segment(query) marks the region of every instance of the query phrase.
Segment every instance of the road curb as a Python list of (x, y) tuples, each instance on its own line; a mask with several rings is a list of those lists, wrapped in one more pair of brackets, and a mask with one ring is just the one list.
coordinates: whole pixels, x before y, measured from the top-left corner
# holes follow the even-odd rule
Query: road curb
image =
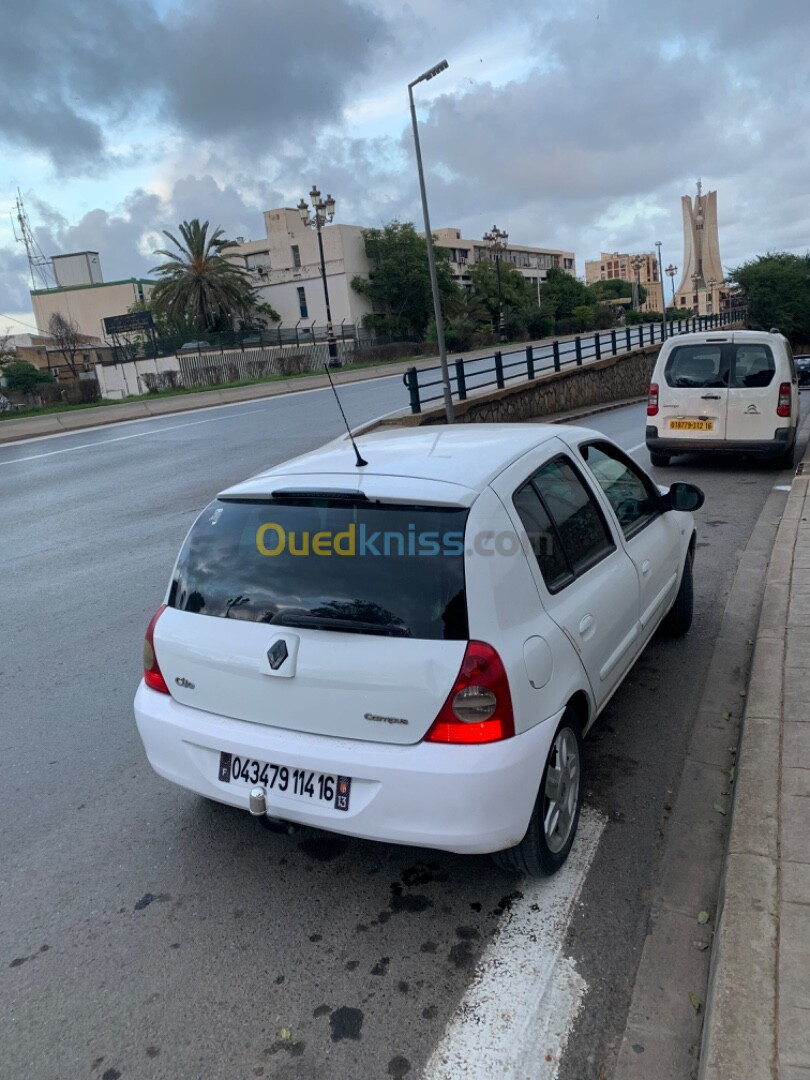
[[(778, 1075), (778, 962), (780, 889), (779, 838), (784, 672), (791, 575), (802, 510), (807, 494), (808, 478), (797, 471), (777, 533), (767, 574), (738, 749), (732, 815), (721, 879), (700, 1058), (699, 1080), (764, 1080)], [(810, 467), (810, 454), (805, 455), (804, 467)]]

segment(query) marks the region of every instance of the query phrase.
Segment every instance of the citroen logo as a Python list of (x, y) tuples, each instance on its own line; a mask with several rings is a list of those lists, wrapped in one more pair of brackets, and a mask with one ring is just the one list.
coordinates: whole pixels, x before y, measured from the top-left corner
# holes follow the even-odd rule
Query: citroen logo
[(759, 411), (756, 405), (752, 403), (745, 410), (746, 414), (759, 414)]
[(275, 671), (278, 670), (288, 657), (288, 651), (286, 642), (282, 639), (279, 639), (268, 649), (267, 656), (271, 669)]

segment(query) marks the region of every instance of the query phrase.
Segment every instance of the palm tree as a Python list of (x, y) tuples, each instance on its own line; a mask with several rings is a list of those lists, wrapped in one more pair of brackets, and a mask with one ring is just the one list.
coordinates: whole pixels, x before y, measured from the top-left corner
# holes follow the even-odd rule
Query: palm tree
[(255, 292), (247, 270), (229, 261), (224, 253), (236, 243), (225, 239), (221, 227), (208, 236), (209, 221), (202, 223), (197, 218), (181, 223), (179, 227), (182, 242), (166, 230), (164, 234), (178, 250), (158, 249), (155, 254), (165, 256), (168, 261), (151, 270), (161, 278), (152, 293), (148, 304), (156, 314), (175, 324), (190, 323), (200, 332), (215, 329), (224, 323), (228, 327), (230, 315), (246, 318), (255, 306)]

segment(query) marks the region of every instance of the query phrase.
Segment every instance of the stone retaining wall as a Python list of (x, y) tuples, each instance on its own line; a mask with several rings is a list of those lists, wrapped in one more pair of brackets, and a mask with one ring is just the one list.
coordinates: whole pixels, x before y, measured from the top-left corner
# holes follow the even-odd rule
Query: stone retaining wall
[[(517, 422), (576, 409), (647, 396), (652, 372), (660, 347), (659, 343), (536, 379), (481, 394), (462, 402), (453, 402), (456, 422)], [(381, 426), (419, 426), (445, 423), (444, 405), (440, 402), (419, 414), (382, 421)]]

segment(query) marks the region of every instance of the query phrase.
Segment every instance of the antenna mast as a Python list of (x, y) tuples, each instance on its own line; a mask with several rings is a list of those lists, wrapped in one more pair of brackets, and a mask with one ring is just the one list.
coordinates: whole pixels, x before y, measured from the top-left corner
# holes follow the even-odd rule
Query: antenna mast
[(16, 200), (16, 227), (12, 216), (12, 224), (15, 240), (24, 244), (26, 250), (33, 289), (42, 288), (49, 289), (55, 287), (56, 283), (54, 278), (52, 261), (42, 253), (32, 232), (24, 206), (20, 190), (18, 188)]

